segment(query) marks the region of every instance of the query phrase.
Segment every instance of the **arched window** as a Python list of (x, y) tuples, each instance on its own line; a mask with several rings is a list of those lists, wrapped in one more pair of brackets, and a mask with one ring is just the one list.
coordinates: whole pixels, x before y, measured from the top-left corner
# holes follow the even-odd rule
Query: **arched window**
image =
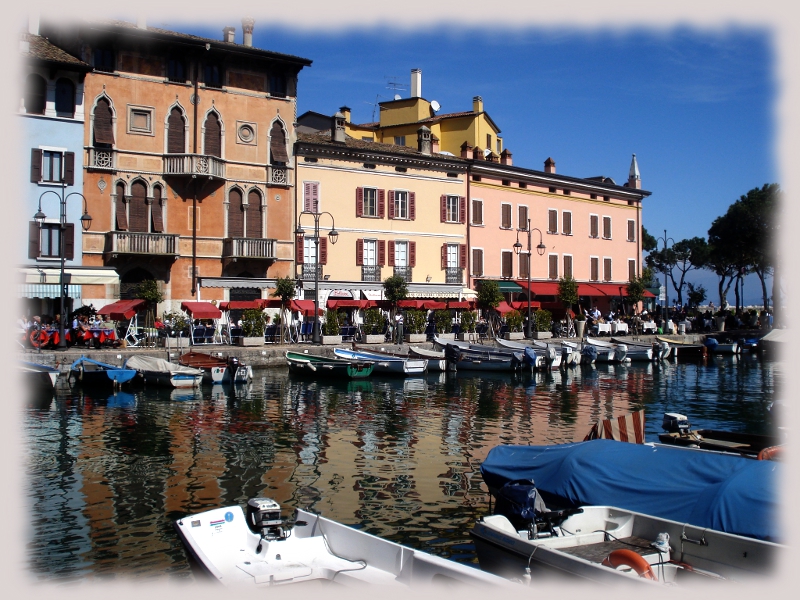
[(119, 231), (128, 231), (128, 223), (125, 202), (125, 185), (121, 182), (116, 184), (116, 203), (115, 201), (116, 229)]
[(285, 165), (289, 161), (286, 149), (286, 138), (284, 130), (280, 122), (275, 121), (271, 129), (270, 136), (270, 144), (271, 164), (276, 165)]
[(156, 185), (153, 189), (153, 201), (151, 207), (152, 231), (156, 233), (161, 233), (164, 231), (162, 199), (163, 194), (161, 185)]
[(59, 78), (56, 83), (55, 109), (58, 116), (74, 117), (75, 109), (75, 86), (72, 80), (65, 78)]
[(181, 109), (176, 106), (171, 109), (168, 121), (167, 152), (180, 154), (185, 152), (185, 121)]
[(129, 208), (129, 230), (132, 232), (149, 232), (149, 227), (148, 208), (146, 202), (146, 187), (144, 183), (140, 181), (135, 181), (131, 187), (131, 196)]
[(221, 158), (221, 125), (218, 116), (212, 111), (207, 117), (205, 123), (204, 146), (204, 154)]
[(31, 73), (27, 76), (25, 94), (25, 109), (28, 114), (36, 114), (43, 115), (45, 111), (46, 101), (46, 82), (44, 78), (36, 74)]
[(259, 238), (263, 237), (262, 230), (262, 209), (261, 196), (259, 192), (255, 190), (251, 190), (248, 195), (248, 207), (246, 217), (246, 236), (249, 238)]
[(242, 194), (239, 189), (235, 188), (230, 190), (229, 195), (228, 218), (228, 237), (235, 238), (240, 238), (244, 237), (244, 214), (243, 209)]
[(114, 145), (113, 126), (113, 114), (110, 102), (107, 98), (103, 97), (98, 100), (94, 112), (93, 128), (94, 134), (94, 145), (99, 146)]

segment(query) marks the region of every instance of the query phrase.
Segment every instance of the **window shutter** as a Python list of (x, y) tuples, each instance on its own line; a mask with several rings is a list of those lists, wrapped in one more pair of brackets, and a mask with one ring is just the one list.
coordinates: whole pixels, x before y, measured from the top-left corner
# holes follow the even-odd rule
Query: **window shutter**
[(167, 153), (185, 153), (185, 122), (181, 110), (177, 107), (173, 107), (168, 118), (168, 128)]
[(363, 215), (364, 191), (364, 187), (357, 187), (356, 190), (356, 217), (362, 217)]
[(603, 236), (606, 240), (611, 238), (611, 217), (603, 217)]
[(557, 233), (558, 229), (558, 216), (556, 210), (549, 210), (549, 218), (548, 233)]
[(327, 265), (328, 251), (328, 242), (327, 237), (320, 237), (319, 240), (319, 264), (323, 265)]
[(633, 220), (628, 220), (628, 241), (635, 241), (635, 221)]
[(440, 198), (440, 212), (441, 222), (447, 222), (447, 196), (443, 194)]
[(42, 163), (42, 149), (33, 148), (31, 152), (31, 162), (30, 181), (33, 183), (38, 183), (41, 181)]
[(96, 105), (94, 113), (94, 144), (114, 144), (113, 129), (113, 115), (109, 101), (105, 98), (101, 98)]
[(527, 231), (528, 225), (528, 206), (518, 206), (518, 228)]
[(161, 233), (164, 232), (162, 211), (161, 196), (162, 188), (159, 186), (155, 186), (153, 194), (153, 201), (151, 208), (153, 231), (157, 233)]
[(590, 237), (595, 238), (599, 237), (599, 230), (598, 215), (590, 215)]
[(503, 204), (501, 207), (501, 228), (511, 229), (511, 206), (507, 204)]
[(410, 267), (416, 267), (416, 241), (409, 241), (408, 246), (409, 258), (408, 262)]
[(386, 244), (385, 240), (379, 240), (377, 243), (377, 247), (378, 253), (377, 262), (378, 266), (384, 266), (386, 263)]
[(116, 198), (116, 212), (117, 230), (122, 231), (128, 231), (128, 224), (125, 203), (125, 190), (124, 185), (120, 183), (116, 186), (117, 191)]
[(286, 136), (283, 128), (279, 122), (275, 121), (271, 129), (270, 138), (270, 146), (272, 162), (288, 163), (289, 161), (286, 146)]
[(483, 251), (479, 249), (473, 249), (472, 256), (472, 269), (473, 275), (478, 276), (483, 276)]
[(74, 160), (75, 156), (74, 152), (66, 152), (64, 155), (64, 183), (68, 186), (74, 185)]
[(483, 225), (482, 212), (482, 202), (477, 200), (472, 200), (472, 224), (477, 225)]
[(204, 154), (210, 156), (221, 157), (221, 126), (218, 118), (216, 114), (212, 112), (208, 116), (205, 122), (204, 145)]
[(395, 219), (395, 204), (394, 199), (395, 193), (392, 189), (388, 193), (388, 219)]
[(465, 269), (467, 266), (467, 246), (464, 244), (459, 244), (459, 250), (460, 268)]
[(549, 265), (549, 270), (548, 277), (551, 279), (558, 279), (558, 255), (551, 255), (548, 257)]
[(249, 238), (262, 238), (262, 215), (261, 196), (257, 191), (251, 190), (248, 194), (248, 207), (246, 223), (246, 236)]
[(304, 236), (296, 236), (296, 263), (300, 264), (304, 263)]
[(392, 240), (388, 240), (388, 266), (395, 266), (395, 242)]
[(229, 191), (228, 220), (228, 237), (233, 238), (240, 238), (244, 237), (244, 216), (242, 202), (242, 196), (240, 190), (234, 188)]
[(563, 258), (564, 265), (563, 268), (563, 278), (569, 278), (573, 277), (572, 270), (572, 256), (565, 255)]
[(364, 239), (356, 239), (356, 266), (362, 266), (364, 261), (363, 255), (364, 253)]
[(385, 218), (385, 190), (379, 189), (377, 193), (378, 197), (378, 216), (381, 218)]
[(593, 281), (597, 281), (599, 278), (599, 259), (593, 256), (590, 260), (590, 279)]
[(146, 187), (141, 181), (137, 181), (132, 184), (131, 189), (132, 196), (130, 201), (129, 210), (129, 230), (133, 232), (149, 232), (149, 226), (148, 211), (146, 201)]
[[(74, 234), (75, 227), (74, 223), (68, 223), (65, 225), (64, 236), (64, 254), (66, 260), (74, 260), (74, 250), (75, 232)], [(60, 248), (59, 251), (60, 254)]]
[(610, 258), (605, 258), (604, 261), (604, 280), (606, 281), (610, 281), (612, 277), (611, 276), (611, 267), (612, 267)]
[(571, 222), (572, 214), (573, 213), (565, 211), (563, 212), (562, 221), (563, 233), (567, 235), (572, 235), (572, 226)]
[(529, 255), (520, 253), (518, 262), (519, 264), (519, 278), (523, 279), (527, 279), (528, 275), (528, 259)]
[(510, 252), (502, 252), (502, 276), (505, 278), (509, 278), (513, 276), (513, 254)]
[(628, 276), (629, 281), (634, 279), (636, 276), (636, 260), (632, 259), (628, 261), (629, 269), (629, 278)]
[(40, 256), (40, 229), (38, 223), (35, 221), (29, 221), (29, 228), (28, 253), (28, 258), (35, 259)]
[(415, 220), (416, 213), (415, 206), (415, 192), (409, 192), (408, 197), (409, 206), (408, 207), (408, 212), (409, 220)]
[(466, 201), (465, 197), (458, 197), (459, 205), (459, 224), (466, 224)]
[(441, 270), (445, 270), (447, 266), (447, 247), (448, 245), (446, 243), (441, 246)]

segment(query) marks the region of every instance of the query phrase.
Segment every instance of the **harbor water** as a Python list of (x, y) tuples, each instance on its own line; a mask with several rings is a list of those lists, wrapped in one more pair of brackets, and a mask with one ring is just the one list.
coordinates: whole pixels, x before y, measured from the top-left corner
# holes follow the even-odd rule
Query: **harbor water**
[(478, 563), (468, 533), (474, 521), (488, 512), (488, 496), (478, 468), (491, 448), (499, 444), (555, 444), (582, 440), (595, 421), (645, 408), (647, 442), (656, 441), (664, 411), (687, 415), (693, 426), (762, 434), (775, 432), (769, 408), (781, 389), (781, 365), (746, 354), (739, 357), (711, 357), (706, 362), (580, 367), (549, 373), (431, 373), (422, 378), (324, 382), (294, 377), (284, 369), (256, 369), (253, 383), (240, 386), (204, 386), (195, 390), (139, 389), (99, 395), (76, 387), (25, 403), (22, 418), (26, 482), (24, 492), (30, 516), (25, 558), (31, 581), (69, 584), (86, 580), (193, 581), (195, 577), (171, 522), (185, 515), (224, 505), (245, 504), (249, 497), (267, 496), (281, 503), (286, 518), (299, 506), (394, 541), (464, 563)]

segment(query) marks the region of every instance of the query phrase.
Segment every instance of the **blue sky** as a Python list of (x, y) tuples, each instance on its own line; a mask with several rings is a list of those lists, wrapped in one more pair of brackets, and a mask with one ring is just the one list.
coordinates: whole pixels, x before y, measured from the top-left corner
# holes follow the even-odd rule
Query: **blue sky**
[[(471, 110), (473, 96), (482, 95), (485, 109), (501, 129), (505, 147), (512, 152), (515, 165), (541, 170), (548, 155), (556, 161), (558, 173), (581, 177), (605, 175), (620, 183), (626, 180), (632, 152), (637, 155), (644, 188), (653, 192), (644, 202), (643, 221), (650, 234), (662, 236), (664, 229), (673, 240), (706, 235), (711, 222), (747, 190), (778, 180), (774, 153), (776, 85), (774, 48), (768, 30), (756, 28), (595, 29), (470, 27), (432, 28), (415, 33), (383, 26), (329, 32), (273, 25), (255, 13), (254, 46), (309, 58), (314, 63), (299, 74), (298, 115), (308, 110), (329, 114), (348, 104), (354, 123), (377, 119), (376, 101), (391, 99), (396, 92), (407, 97), (411, 68), (422, 68), (422, 96), (440, 102), (442, 112)], [(207, 26), (149, 17), (148, 24), (221, 40), (222, 23)], [(688, 280), (704, 284), (716, 303), (716, 275), (694, 271)], [(745, 282), (745, 301), (757, 303), (761, 289), (753, 276)], [(231, 19), (237, 42), (241, 40), (241, 21)], [(392, 80), (406, 87), (400, 90), (390, 89)]]

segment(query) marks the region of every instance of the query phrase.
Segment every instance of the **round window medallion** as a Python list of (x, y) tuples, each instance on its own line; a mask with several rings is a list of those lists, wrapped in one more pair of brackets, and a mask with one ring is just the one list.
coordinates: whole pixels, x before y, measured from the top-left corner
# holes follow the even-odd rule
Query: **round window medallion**
[(253, 141), (255, 137), (255, 133), (254, 128), (250, 125), (245, 124), (240, 126), (238, 134), (240, 139), (245, 143), (249, 143)]

